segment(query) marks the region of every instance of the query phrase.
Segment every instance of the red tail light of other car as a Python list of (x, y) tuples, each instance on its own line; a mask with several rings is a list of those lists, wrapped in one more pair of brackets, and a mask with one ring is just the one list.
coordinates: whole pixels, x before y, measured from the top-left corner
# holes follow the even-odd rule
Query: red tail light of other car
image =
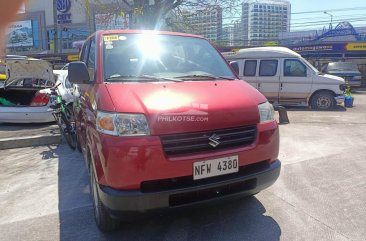
[(48, 95), (45, 93), (37, 92), (34, 97), (30, 105), (31, 106), (43, 106), (47, 105), (47, 104), (49, 101), (49, 95)]

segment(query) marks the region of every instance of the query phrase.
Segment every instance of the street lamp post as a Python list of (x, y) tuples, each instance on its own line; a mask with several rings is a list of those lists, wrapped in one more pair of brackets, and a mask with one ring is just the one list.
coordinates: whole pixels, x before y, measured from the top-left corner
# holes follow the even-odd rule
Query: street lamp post
[(330, 25), (330, 29), (332, 29), (332, 25), (333, 15), (326, 11), (325, 11), (322, 13), (329, 15), (331, 18)]

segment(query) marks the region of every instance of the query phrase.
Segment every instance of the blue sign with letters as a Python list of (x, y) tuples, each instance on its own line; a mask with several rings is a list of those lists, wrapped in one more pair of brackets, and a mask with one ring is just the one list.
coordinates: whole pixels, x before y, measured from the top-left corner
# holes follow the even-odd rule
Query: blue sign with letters
[(65, 13), (69, 11), (71, 6), (71, 4), (70, 0), (57, 0), (57, 10), (62, 13)]
[(60, 24), (69, 24), (72, 22), (71, 17), (71, 13), (68, 13), (71, 7), (71, 1), (69, 0), (57, 0), (57, 9), (59, 13), (58, 15), (57, 13), (57, 23)]

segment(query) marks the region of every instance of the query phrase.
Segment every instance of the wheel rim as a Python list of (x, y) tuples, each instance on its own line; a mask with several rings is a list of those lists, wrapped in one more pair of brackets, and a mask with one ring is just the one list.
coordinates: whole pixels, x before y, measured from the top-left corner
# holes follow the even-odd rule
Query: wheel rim
[(330, 107), (332, 103), (332, 101), (329, 97), (325, 96), (319, 96), (316, 103), (317, 103), (317, 107), (320, 109), (326, 109), (330, 108)]

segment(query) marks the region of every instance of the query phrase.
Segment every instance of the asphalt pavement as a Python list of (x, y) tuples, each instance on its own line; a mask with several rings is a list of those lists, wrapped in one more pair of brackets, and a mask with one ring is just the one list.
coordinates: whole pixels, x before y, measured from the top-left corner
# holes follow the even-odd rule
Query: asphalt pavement
[(100, 232), (94, 223), (91, 199), (89, 194), (88, 175), (81, 155), (76, 151), (71, 151), (67, 145), (54, 145), (0, 150), (0, 240), (170, 240), (226, 240), (361, 240), (365, 240), (366, 228), (366, 91), (358, 91), (355, 95), (354, 107), (347, 109), (340, 107), (333, 111), (312, 111), (306, 108), (289, 108), (288, 113), (291, 123), (280, 127), (281, 142), (280, 159), (283, 165), (280, 177), (272, 187), (254, 196), (229, 203), (165, 215), (160, 215), (147, 219), (124, 224), (119, 231), (107, 234)]

